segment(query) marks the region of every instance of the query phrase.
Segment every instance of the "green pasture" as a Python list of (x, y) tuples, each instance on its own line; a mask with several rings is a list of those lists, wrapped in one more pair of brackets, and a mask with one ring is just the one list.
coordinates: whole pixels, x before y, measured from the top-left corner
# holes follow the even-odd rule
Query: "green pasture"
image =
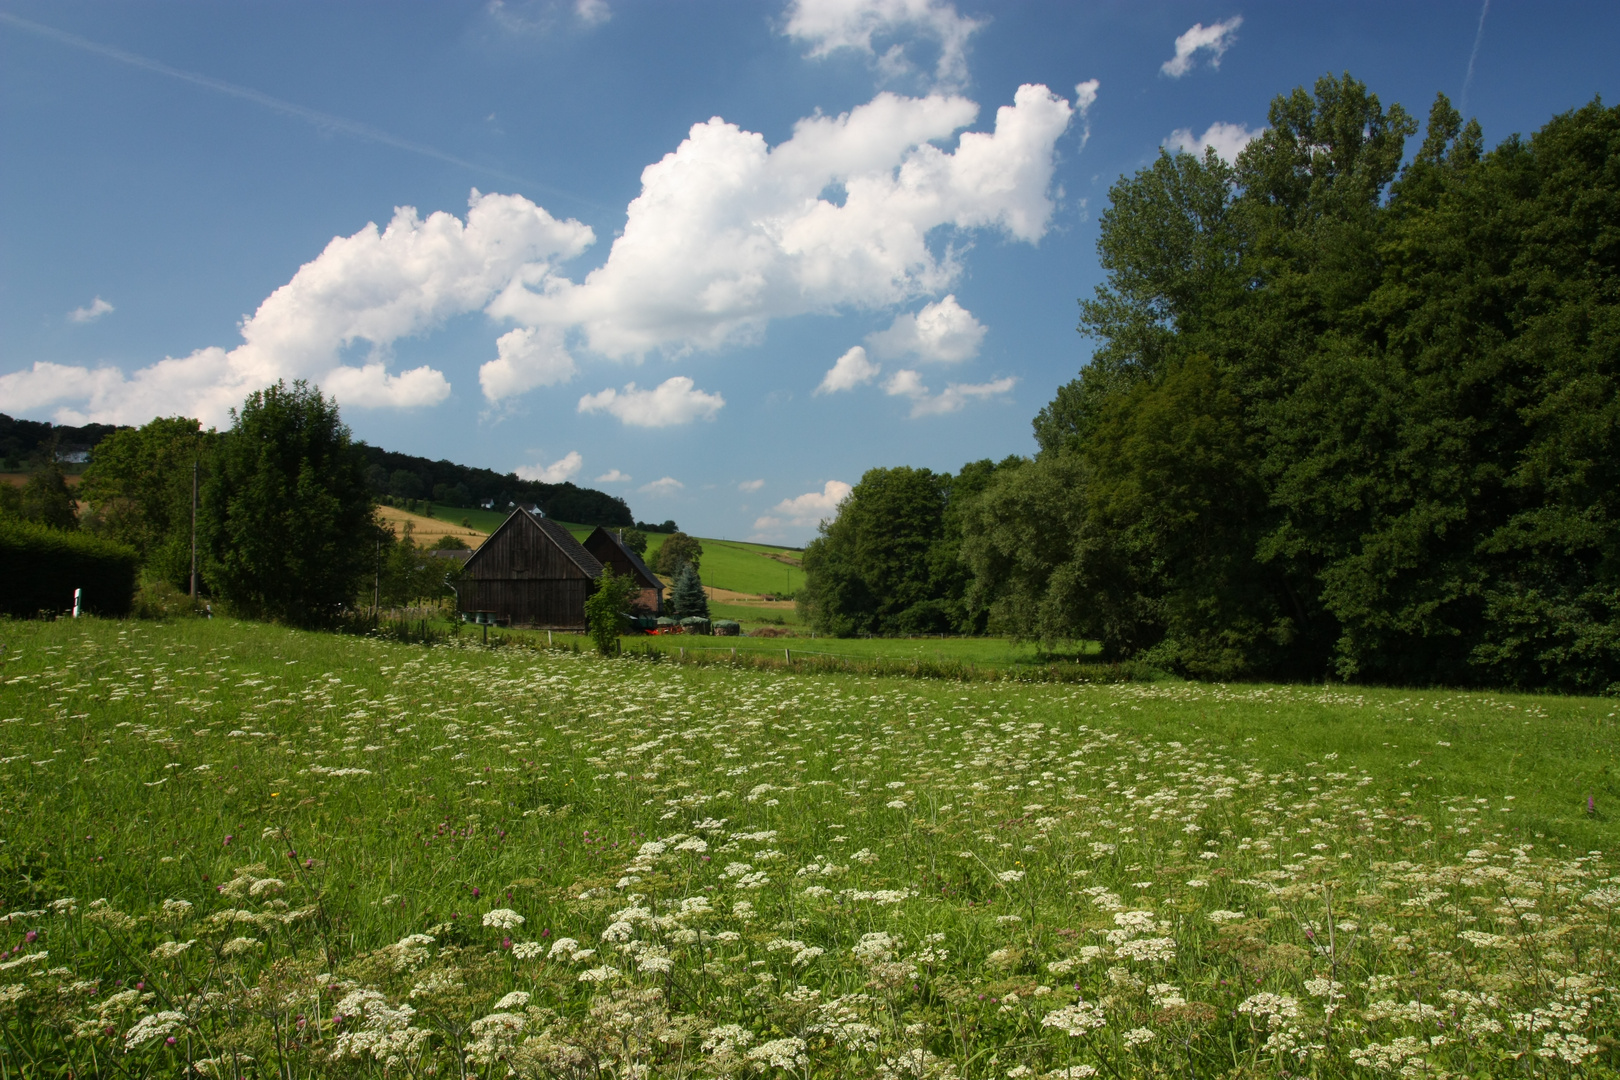
[[(682, 634), (626, 637), (620, 640), (623, 648), (635, 651), (654, 649), (665, 652), (686, 649), (689, 654), (757, 654), (781, 657), (785, 649), (799, 657), (820, 657), (858, 661), (881, 660), (971, 664), (986, 667), (1015, 667), (1041, 665), (1057, 660), (1071, 661), (1095, 658), (1095, 644), (1080, 644), (1050, 652), (1033, 643), (991, 637), (863, 638), (838, 639), (803, 636), (785, 638), (721, 637)], [(711, 612), (719, 609), (720, 605), (711, 604)]]
[[(804, 584), (804, 574), (797, 562), (801, 553), (791, 549), (734, 541), (700, 538), (703, 549), (700, 570), (704, 584), (712, 587), (753, 594), (795, 594)], [(651, 566), (666, 536), (662, 534), (647, 534), (649, 543), (645, 558)], [(779, 556), (793, 560), (795, 565), (787, 564), (771, 556)]]
[(762, 626), (779, 627), (785, 629), (803, 630), (805, 626), (796, 607), (777, 609), (766, 609), (743, 604), (732, 604), (711, 600), (709, 604), (711, 618), (717, 620), (732, 620), (741, 623), (746, 631)]
[(1615, 702), (1595, 699), (1325, 686), (981, 683), (600, 659), (572, 648), (478, 647), (469, 634), (430, 648), (221, 620), (157, 624), (88, 620), (0, 624), (0, 1075), (21, 1077), (694, 1076), (1042, 1078), (1089, 1076), (1614, 1076), (1620, 868), (1610, 854), (1619, 792)]

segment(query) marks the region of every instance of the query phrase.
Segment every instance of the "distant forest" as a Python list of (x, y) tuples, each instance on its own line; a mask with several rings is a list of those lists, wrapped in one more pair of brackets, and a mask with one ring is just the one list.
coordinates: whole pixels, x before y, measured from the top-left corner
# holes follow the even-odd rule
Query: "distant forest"
[(53, 447), (60, 460), (75, 461), (117, 428), (113, 425), (91, 424), (80, 427), (57, 425), (48, 422), (17, 419), (0, 413), (0, 472), (21, 472), (44, 460)]
[(440, 506), (475, 507), (491, 501), (495, 509), (506, 509), (510, 504), (538, 505), (549, 518), (582, 524), (631, 527), (636, 523), (625, 500), (595, 489), (581, 488), (570, 482), (555, 484), (520, 479), (514, 473), (500, 474), (485, 468), (476, 468), (391, 451), (361, 443), (356, 445), (368, 462), (365, 478), (375, 494), (401, 499), (428, 500)]
[[(389, 451), (362, 443), (355, 444), (367, 462), (366, 479), (374, 494), (400, 499), (427, 500), (442, 506), (474, 507), (490, 501), (499, 510), (513, 504), (538, 505), (548, 517), (582, 524), (630, 527), (636, 524), (624, 499), (570, 483), (552, 484), (520, 479), (516, 475)], [(59, 461), (77, 461), (118, 428), (113, 425), (93, 424), (77, 427), (14, 418), (0, 413), (0, 472), (24, 471), (45, 461), (53, 451)]]

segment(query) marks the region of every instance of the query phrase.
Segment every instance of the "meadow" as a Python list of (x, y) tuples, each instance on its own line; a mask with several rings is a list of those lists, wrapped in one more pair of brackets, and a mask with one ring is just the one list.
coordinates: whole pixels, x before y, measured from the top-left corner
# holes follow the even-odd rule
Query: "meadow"
[(906, 1078), (1620, 1076), (1615, 999), (1620, 878), (1610, 853), (1617, 758), (1614, 701), (1496, 694), (1168, 682), (1057, 686), (797, 674), (450, 642), (429, 648), (220, 620), (208, 622), (0, 622), (0, 1075), (7, 1077), (855, 1077)]

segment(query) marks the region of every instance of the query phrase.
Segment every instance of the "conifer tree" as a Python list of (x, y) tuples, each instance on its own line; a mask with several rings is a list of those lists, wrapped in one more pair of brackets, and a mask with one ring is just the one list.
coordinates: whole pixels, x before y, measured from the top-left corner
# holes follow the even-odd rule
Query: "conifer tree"
[(678, 618), (697, 617), (707, 618), (709, 614), (708, 601), (696, 566), (687, 562), (681, 569), (675, 581), (671, 599), (671, 603)]

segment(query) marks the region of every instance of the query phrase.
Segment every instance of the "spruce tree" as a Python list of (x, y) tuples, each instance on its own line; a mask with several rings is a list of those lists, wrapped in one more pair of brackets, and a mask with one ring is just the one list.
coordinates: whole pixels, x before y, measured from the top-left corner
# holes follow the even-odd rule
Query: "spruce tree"
[(687, 563), (682, 566), (675, 580), (671, 601), (678, 618), (697, 617), (707, 618), (709, 614), (708, 601), (697, 569), (692, 563)]

